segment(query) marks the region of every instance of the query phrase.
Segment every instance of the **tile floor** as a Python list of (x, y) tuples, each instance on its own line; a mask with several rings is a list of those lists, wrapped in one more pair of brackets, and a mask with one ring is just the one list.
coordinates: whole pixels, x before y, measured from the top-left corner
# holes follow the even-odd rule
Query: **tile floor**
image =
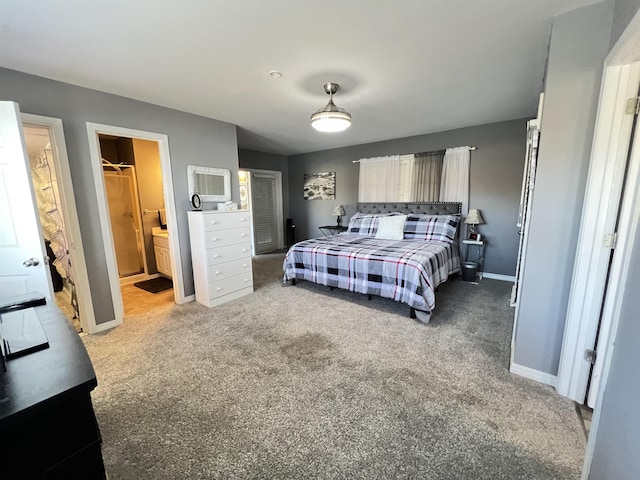
[(124, 307), (125, 317), (147, 312), (159, 306), (174, 303), (174, 293), (173, 288), (156, 293), (150, 293), (131, 284), (121, 286)]
[[(131, 316), (151, 310), (159, 306), (174, 303), (174, 295), (173, 288), (156, 293), (151, 293), (129, 284), (121, 287), (125, 314), (125, 318)], [(79, 319), (75, 317), (75, 313), (67, 295), (63, 292), (55, 292), (55, 302), (58, 307), (70, 321), (77, 331), (81, 333), (81, 327)]]

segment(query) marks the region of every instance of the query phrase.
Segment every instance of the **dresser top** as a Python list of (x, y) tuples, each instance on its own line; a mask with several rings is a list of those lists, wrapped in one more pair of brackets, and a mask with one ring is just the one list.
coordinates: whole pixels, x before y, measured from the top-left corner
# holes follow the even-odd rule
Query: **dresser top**
[(206, 215), (213, 214), (218, 214), (239, 213), (244, 213), (248, 214), (250, 210), (231, 210), (227, 211), (213, 210), (191, 210), (187, 212), (189, 213), (187, 214), (208, 214)]

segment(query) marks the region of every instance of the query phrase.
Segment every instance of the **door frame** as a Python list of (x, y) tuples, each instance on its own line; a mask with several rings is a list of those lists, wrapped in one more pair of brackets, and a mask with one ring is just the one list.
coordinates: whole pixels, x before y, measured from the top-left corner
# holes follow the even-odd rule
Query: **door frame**
[[(608, 275), (610, 279), (608, 289), (612, 294), (619, 286), (619, 271), (608, 274), (612, 254), (611, 249), (604, 245), (604, 236), (614, 232), (619, 209), (630, 138), (634, 116), (624, 114), (627, 98), (638, 96), (638, 86), (640, 82), (640, 63), (623, 65), (610, 65), (605, 69), (594, 137), (572, 282), (568, 305), (563, 342), (559, 363), (557, 389), (559, 393), (583, 404), (591, 371), (591, 362), (585, 358), (585, 351), (593, 348), (598, 330)], [(625, 253), (619, 237), (618, 245), (614, 250), (613, 257)]]
[[(584, 350), (593, 347), (602, 308), (602, 320), (598, 345), (601, 376), (582, 472), (582, 480), (588, 479), (601, 417), (603, 399), (610, 370), (618, 324), (618, 313), (621, 307), (628, 270), (623, 261), (630, 253), (640, 214), (640, 158), (630, 158), (629, 173), (624, 200), (620, 203), (631, 133), (632, 115), (623, 115), (627, 98), (638, 96), (638, 85), (640, 81), (640, 11), (638, 11), (606, 58), (596, 122), (580, 232), (558, 375), (558, 392), (582, 402), (586, 393), (581, 387), (586, 371), (591, 369), (591, 363), (584, 360)], [(617, 245), (614, 250), (606, 297), (604, 293), (611, 252), (603, 243), (605, 234), (612, 232), (619, 210), (621, 219)], [(627, 225), (623, 225), (624, 220), (635, 219)]]
[(70, 253), (75, 279), (75, 286), (80, 316), (80, 324), (84, 332), (93, 333), (97, 331), (88, 275), (82, 239), (69, 162), (64, 135), (63, 124), (61, 119), (32, 114), (21, 113), (22, 126), (27, 125), (48, 128), (52, 147), (55, 151), (55, 168), (61, 199), (61, 205), (67, 230), (69, 235)]
[[(613, 233), (619, 209), (631, 133), (634, 117), (625, 113), (627, 98), (638, 97), (638, 87), (640, 80), (640, 16), (636, 15), (606, 59), (596, 123), (576, 258), (558, 372), (558, 393), (583, 403), (591, 371), (591, 362), (585, 359), (585, 351), (593, 348), (598, 329), (602, 308), (611, 257), (611, 249), (603, 245), (605, 234)], [(611, 271), (608, 289), (613, 298), (622, 286), (621, 270)], [(628, 242), (624, 242), (621, 231), (618, 236), (618, 244), (613, 253), (613, 257), (627, 254)], [(601, 331), (606, 339), (610, 333), (608, 327)], [(603, 315), (602, 320), (607, 327), (611, 320)], [(608, 344), (600, 342), (602, 352)]]
[(184, 293), (184, 284), (179, 246), (177, 219), (168, 139), (168, 135), (115, 126), (86, 122), (91, 162), (94, 177), (96, 198), (109, 280), (115, 318), (111, 320), (98, 325), (99, 332), (122, 324), (124, 316), (124, 308), (117, 266), (115, 248), (110, 221), (99, 146), (99, 134), (113, 135), (121, 137), (145, 139), (157, 142), (160, 157), (163, 191), (168, 230), (174, 234), (169, 235), (169, 242), (171, 257), (172, 276), (174, 284), (174, 299), (177, 304), (182, 304), (188, 301)]
[(255, 217), (253, 213), (252, 178), (252, 174), (256, 173), (269, 175), (273, 175), (276, 180), (276, 207), (277, 209), (276, 220), (278, 228), (278, 249), (284, 249), (284, 221), (282, 172), (277, 170), (272, 170), (245, 168), (240, 168), (240, 170), (249, 172), (248, 181), (248, 191), (249, 207), (252, 219), (251, 225), (252, 243), (252, 255), (255, 256), (256, 244), (254, 234), (254, 228), (253, 224)]

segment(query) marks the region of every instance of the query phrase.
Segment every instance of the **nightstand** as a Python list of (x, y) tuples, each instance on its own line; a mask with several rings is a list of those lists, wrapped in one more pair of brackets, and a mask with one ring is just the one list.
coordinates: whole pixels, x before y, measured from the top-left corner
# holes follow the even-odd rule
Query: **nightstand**
[[(477, 278), (478, 280), (482, 279), (483, 275), (484, 267), (484, 253), (486, 242), (485, 240), (480, 240), (466, 239), (462, 241), (466, 246), (465, 261), (470, 262), (474, 262), (478, 264), (478, 274)], [(476, 256), (473, 260), (469, 258), (471, 252), (470, 251), (471, 248), (476, 248), (475, 252)]]
[(347, 231), (348, 227), (340, 225), (327, 225), (318, 227), (320, 229), (324, 236), (334, 235), (340, 233)]

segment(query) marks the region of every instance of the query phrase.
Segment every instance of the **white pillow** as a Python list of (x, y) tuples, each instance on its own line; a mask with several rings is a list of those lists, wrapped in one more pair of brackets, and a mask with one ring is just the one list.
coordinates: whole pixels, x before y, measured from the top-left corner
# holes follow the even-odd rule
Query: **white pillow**
[(404, 226), (407, 215), (394, 215), (396, 216), (382, 217), (379, 220), (378, 227), (375, 238), (379, 239), (396, 240), (402, 240), (404, 237)]

